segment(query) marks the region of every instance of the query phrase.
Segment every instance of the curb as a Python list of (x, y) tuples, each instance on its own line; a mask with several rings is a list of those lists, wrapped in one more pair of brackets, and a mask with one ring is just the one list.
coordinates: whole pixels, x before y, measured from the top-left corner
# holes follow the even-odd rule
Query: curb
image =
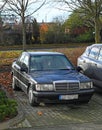
[(14, 127), (25, 119), (25, 117), (23, 111), (21, 111), (22, 109), (18, 103), (18, 115), (17, 116), (13, 118), (8, 121), (8, 128), (10, 128)]

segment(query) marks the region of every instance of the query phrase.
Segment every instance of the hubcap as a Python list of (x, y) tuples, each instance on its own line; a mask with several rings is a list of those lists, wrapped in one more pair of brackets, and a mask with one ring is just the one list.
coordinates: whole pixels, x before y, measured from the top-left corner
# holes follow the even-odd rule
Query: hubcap
[(12, 83), (12, 87), (14, 90), (15, 86), (14, 88), (15, 82), (15, 80), (13, 76)]
[(33, 90), (29, 90), (29, 100), (31, 104), (32, 102), (33, 96), (32, 91)]

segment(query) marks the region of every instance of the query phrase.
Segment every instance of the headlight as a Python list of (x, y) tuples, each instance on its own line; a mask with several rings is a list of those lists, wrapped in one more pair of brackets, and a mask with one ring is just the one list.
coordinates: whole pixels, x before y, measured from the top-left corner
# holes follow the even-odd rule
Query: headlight
[(91, 82), (87, 82), (85, 83), (80, 83), (80, 89), (88, 89), (93, 88), (93, 83)]
[(53, 91), (54, 89), (54, 88), (53, 84), (37, 84), (36, 86), (36, 90), (39, 91)]

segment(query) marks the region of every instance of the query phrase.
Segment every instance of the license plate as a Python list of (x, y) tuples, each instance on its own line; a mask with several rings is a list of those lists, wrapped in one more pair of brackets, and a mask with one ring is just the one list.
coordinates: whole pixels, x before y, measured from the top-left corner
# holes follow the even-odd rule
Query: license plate
[(75, 95), (61, 95), (59, 96), (59, 100), (69, 100), (78, 99), (78, 95), (77, 94)]

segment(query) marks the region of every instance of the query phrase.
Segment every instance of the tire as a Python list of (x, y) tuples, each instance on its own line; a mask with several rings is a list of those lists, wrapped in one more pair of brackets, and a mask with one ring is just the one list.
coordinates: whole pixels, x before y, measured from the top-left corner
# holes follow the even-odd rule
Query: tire
[(12, 89), (14, 90), (18, 90), (18, 88), (16, 84), (16, 80), (13, 75), (12, 80)]
[(29, 90), (28, 94), (29, 102), (31, 106), (38, 106), (40, 104), (36, 102), (34, 98), (32, 87), (30, 87)]

